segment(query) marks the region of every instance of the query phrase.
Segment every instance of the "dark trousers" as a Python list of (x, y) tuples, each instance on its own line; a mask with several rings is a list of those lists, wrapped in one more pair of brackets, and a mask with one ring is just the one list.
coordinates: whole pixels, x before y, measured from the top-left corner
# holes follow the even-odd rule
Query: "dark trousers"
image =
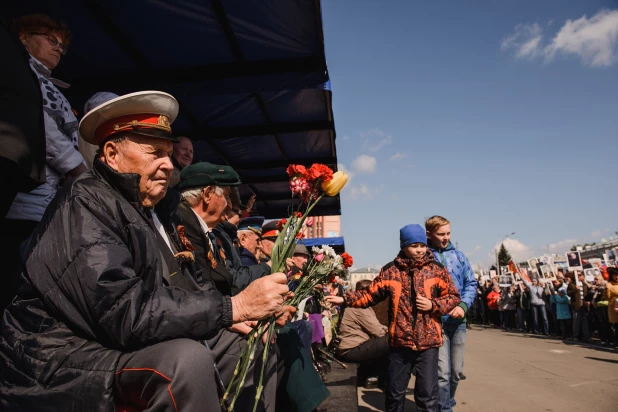
[(386, 335), (382, 337), (372, 338), (366, 341), (357, 347), (343, 352), (338, 357), (345, 362), (362, 363), (364, 362), (382, 358), (388, 354), (390, 348), (388, 342), (388, 338)]
[(573, 338), (579, 339), (588, 340), (590, 337), (588, 321), (588, 314), (586, 308), (583, 307), (577, 310), (573, 309)]
[[(239, 334), (223, 329), (214, 337), (206, 341), (212, 352), (223, 383), (227, 387), (232, 379), (239, 359), (247, 345), (247, 340)], [(254, 360), (249, 368), (242, 390), (235, 404), (235, 410), (241, 411), (252, 410), (254, 403), (262, 365), (264, 347), (260, 339)], [(276, 400), (277, 382), (277, 357), (274, 344), (270, 346), (264, 373), (263, 389), (257, 410), (261, 411), (274, 412)]]
[(38, 224), (36, 221), (4, 219), (0, 220), (0, 261), (3, 265), (2, 274), (2, 287), (0, 291), (0, 317), (4, 310), (11, 302), (14, 297), (21, 282), (20, 275), (23, 269), (20, 247), (23, 242), (28, 239)]
[(604, 307), (599, 307), (595, 308), (597, 316), (598, 329), (601, 340), (605, 342), (611, 343), (613, 337), (610, 322), (609, 324), (608, 307), (606, 306)]
[(490, 308), (489, 313), (489, 315), (491, 322), (494, 325), (492, 326), (499, 327), (500, 325), (500, 312), (497, 310), (491, 310)]
[(416, 378), (414, 392), (414, 396), (417, 412), (439, 412), (438, 363), (439, 348), (431, 348), (424, 351), (416, 351), (406, 348), (392, 347), (389, 353), (388, 374), (388, 386), (386, 394), (386, 412), (403, 412), (405, 407), (405, 394), (413, 369), (417, 370), (415, 374)]
[(561, 326), (562, 334), (563, 339), (568, 339), (572, 337), (572, 327), (573, 329), (572, 323), (572, 319), (563, 319), (559, 321)]
[(504, 327), (507, 329), (515, 329), (515, 310), (503, 310)]
[(526, 326), (526, 331), (528, 332), (532, 332), (533, 330), (533, 322), (532, 309), (525, 309), (524, 311), (524, 315)]
[(359, 384), (362, 385), (365, 378), (372, 376), (377, 376), (382, 379), (386, 378), (388, 359), (387, 357), (390, 349), (387, 336), (371, 338), (355, 348), (345, 351), (337, 357), (345, 362), (360, 363), (359, 372)]
[(114, 380), (114, 397), (117, 405), (129, 406), (139, 410), (166, 411), (176, 411), (180, 410), (193, 411), (204, 410), (217, 412), (221, 410), (213, 366), (215, 361), (213, 353), (197, 341), (185, 339), (177, 339), (149, 346), (135, 352), (123, 354), (120, 358)]

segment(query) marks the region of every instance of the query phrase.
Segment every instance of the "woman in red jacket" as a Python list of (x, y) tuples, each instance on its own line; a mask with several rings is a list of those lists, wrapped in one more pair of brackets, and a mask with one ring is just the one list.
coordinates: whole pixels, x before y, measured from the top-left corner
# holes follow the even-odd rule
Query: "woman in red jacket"
[(498, 301), (501, 295), (499, 286), (496, 284), (494, 284), (491, 292), (487, 296), (487, 303), (490, 313), (490, 319), (495, 328), (500, 326), (499, 315), (499, 308)]

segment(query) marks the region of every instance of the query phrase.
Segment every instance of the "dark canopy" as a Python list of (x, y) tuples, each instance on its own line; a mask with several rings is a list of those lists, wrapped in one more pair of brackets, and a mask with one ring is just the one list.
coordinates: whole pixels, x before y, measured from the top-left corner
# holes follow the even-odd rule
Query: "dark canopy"
[[(149, 89), (166, 91), (176, 97), (181, 105), (180, 116), (173, 126), (174, 134), (187, 136), (195, 141), (195, 160), (229, 164), (237, 170), (245, 184), (240, 191), (245, 201), (251, 193), (257, 194), (256, 208), (269, 219), (288, 215), (290, 196), (285, 169), (289, 163), (306, 164), (323, 163), (336, 170), (337, 164), (331, 94), (325, 59), (320, 0), (179, 0), (172, 2), (161, 0), (72, 0), (31, 0), (26, 2), (6, 2), (1, 6), (2, 16), (8, 20), (23, 14), (44, 13), (67, 23), (73, 33), (71, 48), (53, 75), (73, 85), (64, 93), (81, 116), (84, 102), (95, 92), (108, 91), (120, 94)], [(340, 200), (326, 197), (313, 211), (313, 215), (340, 215)]]
[(327, 238), (306, 238), (301, 241), (309, 248), (316, 246), (318, 247), (323, 245), (327, 245), (333, 248), (338, 254), (345, 252), (345, 248), (344, 237), (331, 237)]

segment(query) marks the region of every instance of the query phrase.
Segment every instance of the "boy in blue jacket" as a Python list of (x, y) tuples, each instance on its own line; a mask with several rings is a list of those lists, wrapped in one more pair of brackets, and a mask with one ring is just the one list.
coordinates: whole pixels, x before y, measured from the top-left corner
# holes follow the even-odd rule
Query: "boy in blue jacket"
[(439, 352), (439, 387), (440, 407), (442, 412), (451, 412), (456, 403), (454, 398), (463, 368), (466, 336), (466, 313), (473, 303), (476, 296), (477, 282), (469, 262), (465, 255), (454, 247), (450, 241), (451, 234), (450, 223), (447, 219), (441, 216), (431, 216), (425, 223), (425, 227), (429, 241), (428, 246), (433, 253), (436, 261), (446, 267), (461, 296), (461, 303), (443, 317), (443, 339), (444, 343)]

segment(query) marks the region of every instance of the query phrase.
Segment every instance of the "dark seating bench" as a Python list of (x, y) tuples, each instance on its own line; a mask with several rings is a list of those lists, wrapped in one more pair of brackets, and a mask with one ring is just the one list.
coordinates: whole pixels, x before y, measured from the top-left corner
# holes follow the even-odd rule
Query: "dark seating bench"
[(352, 363), (345, 363), (349, 367), (345, 369), (334, 362), (331, 365), (331, 371), (326, 374), (325, 384), (331, 394), (317, 409), (321, 412), (357, 412), (358, 408), (358, 401), (357, 388), (358, 384), (357, 379), (358, 364)]

